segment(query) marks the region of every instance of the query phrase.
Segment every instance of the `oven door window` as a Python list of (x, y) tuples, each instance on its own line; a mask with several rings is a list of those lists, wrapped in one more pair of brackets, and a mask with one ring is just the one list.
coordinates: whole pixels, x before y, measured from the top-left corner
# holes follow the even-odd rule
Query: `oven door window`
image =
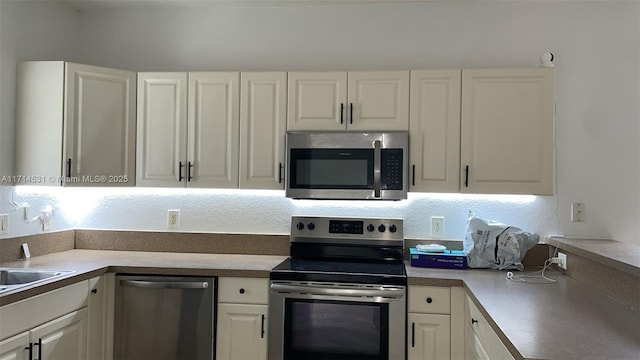
[(374, 155), (373, 149), (290, 149), (290, 168), (289, 172), (290, 180), (289, 188), (308, 189), (373, 189)]
[(340, 359), (359, 360), (388, 359), (389, 311), (387, 303), (294, 299), (285, 299), (284, 347), (284, 360), (301, 359)]

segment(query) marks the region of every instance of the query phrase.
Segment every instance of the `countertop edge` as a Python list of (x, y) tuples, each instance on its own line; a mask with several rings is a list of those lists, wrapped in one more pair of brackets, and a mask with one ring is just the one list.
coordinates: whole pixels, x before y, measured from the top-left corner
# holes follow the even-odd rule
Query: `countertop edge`
[(615, 240), (595, 239), (586, 239), (555, 237), (545, 237), (541, 243), (574, 253), (592, 261), (609, 266), (617, 270), (636, 276), (640, 276), (640, 260), (635, 262), (631, 259), (640, 259), (640, 246), (633, 244), (620, 242)]
[[(248, 277), (269, 278), (270, 269), (286, 258), (286, 256), (258, 255), (202, 254), (166, 254), (168, 260), (159, 263), (147, 258), (148, 254), (142, 254), (135, 252), (113, 252), (102, 250), (72, 250), (52, 255), (44, 255), (40, 261), (23, 262), (17, 265), (31, 268), (76, 266), (74, 273), (60, 278), (21, 289), (0, 296), (0, 307), (75, 283), (108, 273), (211, 276)], [(482, 289), (477, 287), (488, 281), (493, 281), (494, 272), (477, 272), (470, 273), (465, 270), (453, 270), (414, 268), (405, 262), (407, 269), (407, 285), (462, 287), (466, 293), (486, 318), (491, 327), (515, 359), (539, 359), (543, 353), (538, 354), (524, 349), (518, 349), (497, 323), (501, 322), (495, 318), (481, 301), (482, 292), (473, 291)], [(605, 296), (599, 293), (594, 295), (598, 297)], [(79, 262), (73, 259), (84, 259)], [(501, 314), (495, 314), (499, 319)]]

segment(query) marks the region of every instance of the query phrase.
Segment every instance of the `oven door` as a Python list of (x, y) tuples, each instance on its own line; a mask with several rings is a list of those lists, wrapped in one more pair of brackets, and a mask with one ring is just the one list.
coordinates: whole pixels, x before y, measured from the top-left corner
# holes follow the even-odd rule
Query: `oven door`
[(370, 360), (405, 359), (405, 295), (406, 291), (404, 286), (314, 283), (287, 281), (272, 281), (270, 295), (270, 318), (269, 359), (331, 359)]

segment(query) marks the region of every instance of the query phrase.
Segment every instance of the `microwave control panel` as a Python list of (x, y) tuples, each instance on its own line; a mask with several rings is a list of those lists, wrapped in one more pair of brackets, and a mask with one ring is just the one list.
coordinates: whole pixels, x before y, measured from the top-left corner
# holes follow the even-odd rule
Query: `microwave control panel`
[(382, 149), (381, 154), (381, 188), (384, 190), (402, 190), (403, 182), (403, 149)]

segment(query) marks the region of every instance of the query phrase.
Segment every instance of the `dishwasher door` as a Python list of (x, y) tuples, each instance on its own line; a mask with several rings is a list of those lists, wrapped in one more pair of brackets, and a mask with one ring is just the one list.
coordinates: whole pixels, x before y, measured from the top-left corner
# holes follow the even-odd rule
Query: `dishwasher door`
[(116, 275), (114, 339), (114, 359), (213, 359), (214, 352), (214, 278), (192, 277)]

